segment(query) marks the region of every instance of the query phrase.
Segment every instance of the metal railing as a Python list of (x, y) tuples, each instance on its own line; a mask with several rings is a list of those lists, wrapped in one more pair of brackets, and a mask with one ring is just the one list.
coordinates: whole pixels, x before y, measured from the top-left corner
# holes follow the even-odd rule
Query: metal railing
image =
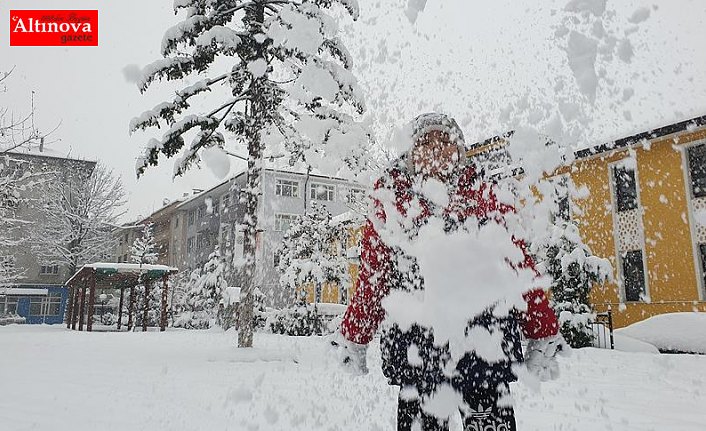
[(595, 318), (591, 325), (593, 333), (594, 343), (595, 347), (609, 349), (613, 350), (615, 348), (613, 328), (613, 322), (611, 309), (601, 313), (596, 313)]

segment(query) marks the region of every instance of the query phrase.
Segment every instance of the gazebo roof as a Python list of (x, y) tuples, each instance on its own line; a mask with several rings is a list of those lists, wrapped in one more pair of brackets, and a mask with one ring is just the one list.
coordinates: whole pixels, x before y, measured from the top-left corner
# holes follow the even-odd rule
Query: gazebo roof
[(96, 288), (113, 288), (120, 289), (135, 286), (141, 279), (146, 282), (160, 279), (166, 275), (177, 273), (179, 269), (163, 265), (158, 265), (127, 263), (109, 263), (99, 262), (85, 265), (70, 278), (66, 283), (67, 286), (76, 287), (86, 287), (91, 279), (95, 277)]

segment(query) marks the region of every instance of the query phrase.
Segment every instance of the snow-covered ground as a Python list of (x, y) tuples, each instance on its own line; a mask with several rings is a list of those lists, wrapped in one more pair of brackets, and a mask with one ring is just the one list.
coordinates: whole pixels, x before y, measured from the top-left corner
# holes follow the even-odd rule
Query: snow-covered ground
[[(14, 325), (0, 328), (0, 429), (4, 431), (37, 430), (69, 431), (254, 430), (394, 430), (396, 388), (387, 386), (380, 372), (377, 348), (369, 352), (372, 374), (358, 378), (342, 372), (325, 352), (322, 338), (294, 338), (262, 334), (256, 335), (256, 349), (244, 350), (235, 349), (236, 333), (217, 331), (178, 331), (138, 333), (75, 333), (58, 326)], [(560, 380), (543, 385), (539, 394), (520, 382), (513, 387), (520, 431), (575, 430), (703, 430), (706, 423), (706, 355), (665, 355), (584, 349), (561, 361), (562, 375)]]

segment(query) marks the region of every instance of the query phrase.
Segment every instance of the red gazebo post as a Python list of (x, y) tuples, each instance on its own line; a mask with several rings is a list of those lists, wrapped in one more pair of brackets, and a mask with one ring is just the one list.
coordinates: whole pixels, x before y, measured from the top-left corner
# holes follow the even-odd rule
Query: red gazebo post
[(118, 317), (117, 325), (117, 329), (120, 330), (121, 328), (122, 316), (122, 312), (124, 300), (124, 289), (120, 288), (119, 312)]
[(130, 294), (128, 312), (128, 320), (127, 327), (128, 331), (131, 331), (133, 327), (134, 320), (133, 318), (135, 310), (135, 290), (134, 286), (130, 286)]
[(95, 302), (96, 276), (96, 272), (94, 268), (89, 276), (89, 280), (88, 291), (89, 289), (88, 306), (87, 327), (87, 331), (92, 332), (93, 321)]
[(87, 288), (83, 287), (81, 289), (81, 293), (79, 301), (80, 310), (78, 331), (83, 331), (84, 320), (85, 316), (85, 303), (86, 289)]
[(143, 332), (147, 332), (147, 325), (149, 310), (149, 302), (150, 288), (151, 282), (145, 277), (144, 290), (144, 296), (143, 315), (143, 319), (142, 326)]
[(67, 300), (66, 319), (66, 323), (67, 329), (70, 329), (72, 320), (73, 320), (73, 302), (74, 290), (75, 290), (73, 286), (69, 286), (68, 291)]
[(76, 331), (79, 314), (79, 293), (80, 295), (79, 288), (78, 288), (74, 286), (74, 294), (72, 299), (73, 303), (72, 310), (72, 316), (71, 329)]
[(160, 319), (160, 331), (165, 331), (167, 323), (167, 309), (168, 287), (168, 274), (164, 273), (166, 274), (162, 276), (163, 287), (162, 288), (161, 302)]

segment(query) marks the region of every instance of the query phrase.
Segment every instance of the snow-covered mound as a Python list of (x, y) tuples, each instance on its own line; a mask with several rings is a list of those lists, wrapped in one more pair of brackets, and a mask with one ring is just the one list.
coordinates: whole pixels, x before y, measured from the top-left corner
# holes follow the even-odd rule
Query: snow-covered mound
[(624, 352), (630, 352), (651, 353), (658, 354), (660, 353), (658, 348), (651, 344), (622, 334), (614, 334), (614, 345), (615, 349)]
[(692, 312), (666, 314), (655, 316), (621, 329), (616, 330), (617, 333), (654, 345), (661, 351), (673, 351), (706, 354), (706, 313)]
[[(619, 334), (614, 332), (613, 338), (614, 344), (614, 349), (623, 352), (632, 352), (651, 353), (660, 354), (659, 350), (653, 345), (628, 336), (624, 334)], [(608, 328), (604, 325), (595, 323), (591, 325), (594, 336), (593, 347), (602, 348), (606, 349), (610, 347), (610, 334)]]

